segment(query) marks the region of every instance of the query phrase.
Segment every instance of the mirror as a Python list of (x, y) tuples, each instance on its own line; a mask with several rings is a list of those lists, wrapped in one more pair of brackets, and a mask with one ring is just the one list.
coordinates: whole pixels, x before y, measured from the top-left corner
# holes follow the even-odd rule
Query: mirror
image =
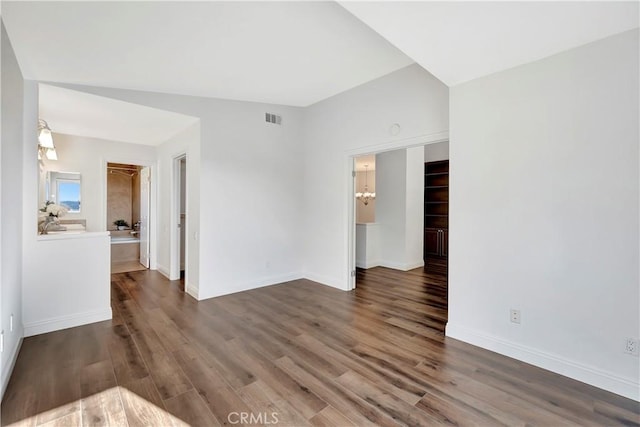
[(48, 201), (66, 207), (69, 213), (81, 213), (81, 174), (73, 172), (44, 171), (43, 178), (43, 191), (41, 193), (40, 208)]

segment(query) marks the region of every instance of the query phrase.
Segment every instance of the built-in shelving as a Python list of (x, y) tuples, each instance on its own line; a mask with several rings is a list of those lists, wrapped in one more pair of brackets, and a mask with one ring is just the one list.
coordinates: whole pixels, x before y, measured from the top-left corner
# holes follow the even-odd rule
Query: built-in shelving
[(425, 258), (428, 256), (447, 256), (448, 236), (449, 198), (449, 160), (439, 161), (425, 163), (424, 182), (424, 227), (425, 231), (424, 242), (424, 250)]

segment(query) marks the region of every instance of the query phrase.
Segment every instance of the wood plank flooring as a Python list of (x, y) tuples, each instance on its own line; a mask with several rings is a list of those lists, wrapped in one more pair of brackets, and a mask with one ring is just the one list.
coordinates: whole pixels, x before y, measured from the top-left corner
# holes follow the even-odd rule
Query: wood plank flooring
[(640, 425), (640, 404), (560, 376), (443, 336), (446, 319), (446, 265), (435, 264), (406, 273), (380, 268), (358, 271), (358, 288), (352, 292), (344, 292), (301, 280), (198, 302), (183, 293), (178, 282), (170, 282), (155, 271), (139, 271), (112, 275), (113, 320), (25, 339), (2, 405), (2, 424), (62, 426), (124, 425), (135, 426), (191, 425), (196, 426), (235, 425), (323, 426), (370, 425), (545, 425)]

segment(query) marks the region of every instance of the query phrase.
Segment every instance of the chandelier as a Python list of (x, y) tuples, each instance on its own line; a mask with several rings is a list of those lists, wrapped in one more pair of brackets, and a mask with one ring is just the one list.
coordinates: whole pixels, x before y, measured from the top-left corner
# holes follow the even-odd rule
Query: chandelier
[(364, 192), (356, 192), (355, 196), (358, 200), (362, 201), (365, 206), (368, 205), (369, 201), (375, 199), (376, 195), (375, 196), (375, 192), (369, 192), (368, 187), (368, 165), (364, 165), (365, 169), (365, 181)]

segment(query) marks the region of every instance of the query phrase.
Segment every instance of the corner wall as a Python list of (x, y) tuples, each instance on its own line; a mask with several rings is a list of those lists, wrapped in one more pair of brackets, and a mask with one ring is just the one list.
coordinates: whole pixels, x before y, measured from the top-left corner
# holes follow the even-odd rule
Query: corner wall
[[(352, 196), (348, 187), (354, 156), (439, 141), (448, 139), (448, 112), (449, 92), (447, 86), (419, 66), (414, 64), (308, 107), (304, 111), (305, 122), (304, 135), (305, 148), (304, 153), (304, 211), (305, 277), (315, 281), (341, 289), (348, 290), (351, 286), (349, 259), (350, 255), (348, 236), (349, 200)], [(400, 126), (399, 132), (392, 128), (394, 122)]]
[(158, 193), (158, 258), (157, 267), (161, 273), (173, 280), (178, 279), (180, 274), (180, 266), (172, 264), (176, 239), (180, 238), (178, 231), (173, 225), (181, 222), (175, 214), (179, 208), (174, 203), (172, 195), (175, 179), (173, 164), (174, 158), (182, 154), (187, 156), (186, 194), (181, 195), (186, 198), (187, 210), (185, 240), (188, 262), (186, 266), (185, 291), (197, 299), (201, 299), (199, 289), (200, 257), (198, 234), (200, 218), (200, 151), (200, 123), (197, 123), (169, 139), (157, 148), (159, 188), (163, 190)]
[[(449, 321), (446, 334), (634, 399), (639, 400), (639, 359), (623, 352), (626, 337), (640, 337), (638, 312), (639, 290), (639, 67), (638, 29), (451, 88), (451, 164), (449, 282)], [(522, 323), (518, 325), (509, 322), (509, 309), (521, 309)]]
[[(303, 140), (301, 135), (302, 117), (300, 108), (266, 104), (147, 92), (63, 84), (54, 85), (188, 115), (200, 119), (199, 196), (200, 200), (198, 228), (189, 230), (190, 238), (197, 239), (200, 262), (198, 282), (198, 299), (204, 299), (291, 280), (302, 277), (303, 238), (307, 231), (302, 229), (303, 215)], [(282, 125), (274, 125), (265, 121), (265, 112), (282, 115)]]
[[(87, 232), (106, 231), (113, 229), (113, 224), (108, 220), (105, 202), (107, 198), (107, 172), (105, 168), (105, 162), (126, 162), (143, 165), (156, 163), (156, 148), (148, 145), (126, 143), (95, 138), (54, 133), (54, 139), (59, 160), (53, 161), (44, 160), (48, 169), (64, 172), (76, 172), (81, 174), (81, 195), (82, 201), (81, 212), (76, 214), (70, 213), (63, 219), (86, 219)], [(122, 177), (126, 181), (132, 182), (128, 177)], [(130, 217), (123, 217), (130, 222)]]
[[(0, 326), (4, 336), (4, 349), (0, 359), (1, 385), (0, 396), (3, 395), (11, 374), (19, 350), (23, 335), (22, 316), (22, 221), (23, 183), (22, 176), (24, 81), (12, 47), (3, 24), (1, 24), (1, 125), (0, 136), (1, 140), (0, 151), (0, 195), (1, 199), (0, 226), (1, 240), (0, 257), (1, 297)], [(13, 316), (13, 325), (11, 325), (11, 316)]]
[(420, 146), (411, 148), (394, 150), (376, 155), (378, 185), (376, 210), (378, 229), (378, 241), (380, 258), (377, 265), (405, 271), (424, 266), (423, 255), (423, 216), (424, 148)]

